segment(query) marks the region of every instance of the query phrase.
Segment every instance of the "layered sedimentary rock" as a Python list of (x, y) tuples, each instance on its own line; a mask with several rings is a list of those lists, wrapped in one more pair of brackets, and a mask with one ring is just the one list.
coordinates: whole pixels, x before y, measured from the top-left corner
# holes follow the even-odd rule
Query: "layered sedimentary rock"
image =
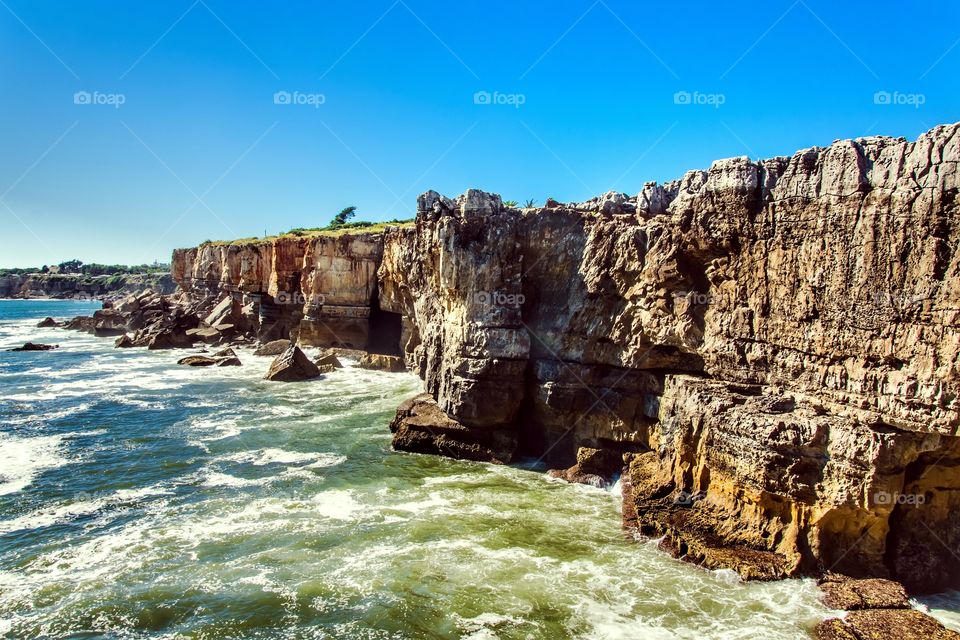
[[(374, 315), (397, 319), (395, 343), (430, 395), (402, 408), (393, 426), (396, 448), (502, 462), (528, 456), (568, 470), (561, 476), (594, 482), (601, 475), (578, 466), (591, 460), (623, 459), (624, 517), (628, 526), (664, 539), (664, 546), (689, 559), (763, 578), (828, 571), (896, 578), (913, 590), (935, 589), (956, 580), (960, 566), (953, 552), (960, 540), (960, 413), (957, 405), (960, 275), (956, 259), (958, 125), (936, 127), (915, 142), (874, 136), (768, 160), (728, 159), (664, 185), (649, 183), (637, 196), (609, 193), (587, 202), (520, 210), (505, 206), (498, 196), (472, 190), (453, 200), (431, 191), (419, 197), (416, 223), (375, 234), (202, 246), (174, 254), (173, 276), (190, 295), (235, 296), (247, 311), (289, 293), (301, 298), (278, 314), (283, 334), (323, 346), (352, 346), (377, 334)], [(319, 295), (333, 307), (357, 309), (351, 329), (322, 329), (335, 315), (306, 306)]]
[(376, 312), (376, 272), (382, 251), (382, 235), (376, 232), (302, 237), (292, 236), (232, 244), (208, 243), (196, 248), (174, 251), (172, 276), (182, 289), (195, 295), (219, 296), (226, 293), (243, 305), (247, 314), (255, 318), (263, 339), (297, 337), (303, 344), (363, 348), (368, 345), (371, 314)]

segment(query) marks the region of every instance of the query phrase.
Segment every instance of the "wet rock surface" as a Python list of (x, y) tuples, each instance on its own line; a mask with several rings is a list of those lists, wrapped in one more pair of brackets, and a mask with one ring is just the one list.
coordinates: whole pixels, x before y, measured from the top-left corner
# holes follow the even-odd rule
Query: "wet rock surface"
[(831, 618), (818, 623), (814, 634), (817, 640), (924, 640), (960, 640), (960, 634), (946, 628), (940, 622), (920, 611), (911, 608), (904, 587), (894, 581), (874, 579), (857, 580), (837, 575), (829, 575), (819, 583), (824, 593), (824, 603), (831, 608), (849, 611), (843, 618)]
[(467, 428), (447, 416), (439, 407), (431, 395), (421, 394), (401, 404), (389, 428), (394, 433), (393, 444), (394, 449), (409, 452), (442, 455), (454, 458), (502, 464), (510, 461), (513, 448), (511, 434), (493, 431), (483, 432)]
[(261, 345), (254, 351), (253, 355), (258, 356), (276, 356), (282, 354), (291, 347), (291, 341), (286, 339), (278, 339)]
[(273, 361), (265, 377), (266, 380), (288, 382), (304, 381), (320, 376), (321, 372), (318, 368), (297, 345), (291, 345)]
[(406, 367), (402, 358), (396, 356), (392, 356), (376, 354), (365, 354), (359, 360), (358, 365), (360, 368), (367, 369), (394, 372), (406, 371)]
[(321, 354), (313, 361), (318, 367), (322, 368), (327, 367), (331, 370), (336, 369), (344, 367), (343, 366), (335, 353), (329, 351)]
[(9, 350), (14, 352), (33, 351), (50, 351), (59, 348), (59, 345), (54, 345), (28, 342), (21, 346)]

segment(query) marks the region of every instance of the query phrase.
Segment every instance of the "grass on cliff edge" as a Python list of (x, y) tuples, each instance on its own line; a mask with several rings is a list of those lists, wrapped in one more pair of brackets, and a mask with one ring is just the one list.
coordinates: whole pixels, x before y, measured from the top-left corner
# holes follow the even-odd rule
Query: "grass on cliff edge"
[(338, 237), (346, 235), (381, 232), (389, 227), (408, 227), (414, 225), (414, 220), (396, 220), (372, 223), (366, 222), (356, 222), (333, 228), (329, 227), (304, 229), (298, 228), (283, 233), (261, 237), (253, 237), (230, 240), (207, 240), (201, 243), (200, 246), (209, 245), (220, 246), (257, 243), (262, 242), (270, 242), (276, 239), (298, 237)]

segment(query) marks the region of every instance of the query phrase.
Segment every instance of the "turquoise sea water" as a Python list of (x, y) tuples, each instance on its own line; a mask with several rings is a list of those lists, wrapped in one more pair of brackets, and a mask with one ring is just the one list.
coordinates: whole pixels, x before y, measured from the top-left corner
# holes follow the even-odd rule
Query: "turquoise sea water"
[[(34, 328), (38, 319), (91, 313), (96, 303), (0, 300), (0, 636), (62, 638), (803, 638), (828, 613), (811, 581), (742, 584), (729, 571), (711, 572), (670, 559), (649, 542), (630, 540), (619, 527), (619, 493), (549, 480), (542, 472), (391, 452), (388, 425), (397, 403), (422, 389), (416, 376), (345, 368), (316, 381), (287, 384), (262, 381), (270, 359), (241, 352), (242, 368), (193, 369), (174, 364), (185, 353), (114, 349), (111, 340), (63, 330)], [(7, 352), (27, 340), (60, 343), (59, 351), (37, 353)]]

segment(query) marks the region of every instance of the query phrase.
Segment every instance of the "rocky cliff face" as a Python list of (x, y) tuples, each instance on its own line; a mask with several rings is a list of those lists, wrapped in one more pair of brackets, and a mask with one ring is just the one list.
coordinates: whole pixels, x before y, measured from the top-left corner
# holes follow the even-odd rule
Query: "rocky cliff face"
[[(665, 185), (649, 184), (635, 197), (611, 193), (585, 203), (521, 210), (505, 207), (498, 197), (472, 190), (453, 201), (432, 191), (419, 198), (416, 224), (351, 241), (290, 240), (295, 246), (203, 247), (174, 255), (174, 276), (184, 287), (264, 292), (276, 297), (285, 278), (298, 283), (302, 294), (346, 292), (346, 304), (400, 317), (399, 346), (445, 417), (433, 421), (427, 399), (404, 408), (393, 425), (400, 448), (503, 461), (529, 456), (559, 467), (576, 463), (578, 449), (596, 449), (623, 457), (624, 517), (629, 526), (662, 538), (672, 551), (711, 566), (732, 566), (748, 577), (771, 577), (825, 571), (898, 578), (914, 590), (934, 589), (956, 580), (960, 566), (953, 551), (960, 540), (960, 416), (957, 403), (960, 294), (956, 168), (960, 153), (959, 125), (937, 127), (914, 142), (875, 136), (763, 161), (729, 159)], [(332, 333), (313, 340), (333, 344)]]
[(183, 290), (194, 295), (209, 296), (230, 295), (243, 305), (246, 312), (258, 325), (262, 339), (297, 336), (304, 344), (361, 348), (368, 347), (371, 309), (376, 316), (377, 281), (376, 272), (382, 252), (382, 234), (374, 233), (349, 234), (303, 237), (292, 236), (237, 244), (208, 243), (196, 248), (174, 251), (172, 266), (173, 277)]

